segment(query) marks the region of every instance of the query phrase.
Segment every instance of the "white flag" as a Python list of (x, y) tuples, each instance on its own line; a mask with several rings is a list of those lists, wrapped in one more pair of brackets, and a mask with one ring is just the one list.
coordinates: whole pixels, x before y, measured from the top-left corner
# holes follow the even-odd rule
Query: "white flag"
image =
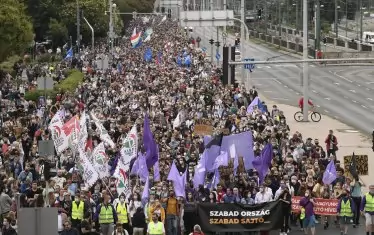
[(111, 175), (109, 173), (109, 168), (108, 163), (109, 159), (105, 152), (105, 148), (103, 142), (102, 142), (97, 146), (94, 148), (92, 155), (92, 159), (93, 165), (95, 169), (98, 173), (100, 178), (102, 179)]
[(131, 160), (133, 158), (137, 156), (138, 144), (138, 137), (137, 132), (136, 125), (134, 125), (125, 138), (122, 143), (121, 156), (121, 160), (124, 165), (129, 164), (129, 163)]
[(99, 131), (99, 136), (101, 140), (109, 145), (113, 148), (115, 147), (115, 143), (112, 140), (110, 136), (105, 128), (97, 117), (92, 113), (91, 112), (91, 116), (94, 121), (98, 131)]

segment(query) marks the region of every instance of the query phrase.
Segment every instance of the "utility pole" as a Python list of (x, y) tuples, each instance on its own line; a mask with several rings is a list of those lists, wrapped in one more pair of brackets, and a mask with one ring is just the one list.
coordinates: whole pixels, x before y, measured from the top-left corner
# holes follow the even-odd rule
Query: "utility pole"
[(345, 32), (346, 31), (345, 37), (348, 37), (348, 29), (347, 31), (348, 27), (348, 0), (346, 0), (345, 3), (345, 9), (346, 7), (345, 11), (346, 19), (345, 24), (346, 22), (345, 26), (345, 30), (346, 28)]
[(113, 4), (112, 0), (109, 0), (109, 15), (110, 13), (109, 18), (110, 16), (109, 23), (109, 32), (110, 48), (110, 53), (113, 53), (113, 38), (114, 34), (113, 21)]
[[(246, 57), (245, 47), (246, 39), (245, 35), (245, 31), (243, 23), (241, 25), (241, 56), (243, 61), (243, 57)], [(241, 21), (244, 22), (245, 22), (245, 0), (241, 0)], [(242, 72), (241, 74), (242, 84), (245, 84), (245, 69), (243, 64), (242, 67)]]
[(315, 35), (315, 41), (316, 45), (315, 49), (318, 51), (320, 51), (321, 48), (320, 47), (321, 32), (320, 17), (320, 0), (316, 0), (316, 14)]
[(76, 1), (77, 19), (77, 52), (79, 56), (80, 53), (80, 15), (79, 0)]
[[(308, 63), (304, 61), (303, 66), (303, 121), (307, 122), (308, 120), (308, 114), (309, 108), (308, 103), (309, 99), (308, 92), (309, 87), (308, 86), (309, 78)], [(303, 0), (303, 58), (304, 60), (308, 59), (308, 11), (308, 7), (307, 0)]]
[(281, 35), (282, 31), (281, 24), (282, 24), (281, 15), (281, 4), (280, 0), (278, 0), (278, 27), (279, 33), (278, 31), (279, 35), (279, 48), (281, 45), (281, 40), (282, 38), (281, 39), (282, 33)]
[(268, 21), (268, 15), (269, 17), (267, 6), (267, 1), (264, 1), (264, 12), (261, 16), (261, 18), (263, 14), (264, 15), (265, 27), (265, 33), (267, 36)]
[[(363, 32), (363, 11), (362, 7), (363, 8), (362, 4), (362, 0), (359, 1), (360, 11), (360, 42), (362, 42)], [(369, 11), (370, 13), (370, 8)], [(370, 3), (370, 0), (369, 1)]]
[(296, 21), (295, 19), (296, 23), (295, 21), (296, 27), (297, 32), (300, 28), (299, 25), (300, 24), (299, 21), (299, 1), (296, 1), (296, 11), (295, 9), (296, 13)]
[(335, 0), (335, 20), (334, 24), (335, 30), (335, 37), (338, 38), (338, 0)]

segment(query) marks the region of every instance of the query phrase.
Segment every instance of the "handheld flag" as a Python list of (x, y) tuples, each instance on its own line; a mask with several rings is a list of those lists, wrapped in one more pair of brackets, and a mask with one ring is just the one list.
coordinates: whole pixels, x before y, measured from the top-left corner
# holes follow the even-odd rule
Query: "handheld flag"
[(252, 161), (253, 167), (257, 170), (259, 177), (259, 184), (262, 184), (269, 170), (270, 165), (271, 167), (271, 162), (273, 154), (273, 148), (271, 144), (269, 142), (263, 149), (260, 156), (256, 158)]
[(335, 165), (333, 160), (331, 160), (329, 164), (327, 166), (325, 171), (323, 175), (323, 179), (322, 180), (324, 184), (328, 184), (328, 185), (333, 183), (337, 177), (336, 174), (337, 174), (336, 171)]
[(349, 167), (349, 171), (353, 178), (357, 181), (359, 177), (357, 176), (359, 176), (357, 171), (357, 167), (356, 158), (354, 152), (353, 152), (351, 160)]
[(65, 59), (65, 60), (68, 59), (72, 58), (73, 56), (73, 51), (72, 46), (67, 52)]

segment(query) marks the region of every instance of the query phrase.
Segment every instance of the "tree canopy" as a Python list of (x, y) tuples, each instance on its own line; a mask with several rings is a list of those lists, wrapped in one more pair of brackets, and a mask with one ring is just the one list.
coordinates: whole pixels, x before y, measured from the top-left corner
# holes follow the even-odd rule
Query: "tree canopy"
[(22, 3), (17, 0), (2, 0), (2, 3), (0, 9), (0, 62), (5, 60), (8, 57), (14, 54), (23, 52), (27, 48), (31, 46), (34, 37), (32, 25), (29, 17), (25, 11), (25, 7)]

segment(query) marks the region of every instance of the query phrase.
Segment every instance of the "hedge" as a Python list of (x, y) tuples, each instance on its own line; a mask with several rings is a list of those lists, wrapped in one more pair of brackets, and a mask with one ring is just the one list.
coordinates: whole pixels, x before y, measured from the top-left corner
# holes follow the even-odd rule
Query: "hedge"
[[(74, 69), (68, 72), (68, 77), (63, 80), (59, 83), (55, 85), (53, 90), (47, 90), (46, 93), (47, 97), (51, 97), (52, 99), (56, 99), (55, 98), (58, 93), (60, 89), (65, 92), (75, 92), (75, 91), (79, 84), (83, 82), (84, 77), (83, 73), (78, 70)], [(44, 90), (33, 90), (35, 91), (30, 91), (26, 92), (25, 97), (26, 100), (38, 101), (39, 96), (44, 96)]]

